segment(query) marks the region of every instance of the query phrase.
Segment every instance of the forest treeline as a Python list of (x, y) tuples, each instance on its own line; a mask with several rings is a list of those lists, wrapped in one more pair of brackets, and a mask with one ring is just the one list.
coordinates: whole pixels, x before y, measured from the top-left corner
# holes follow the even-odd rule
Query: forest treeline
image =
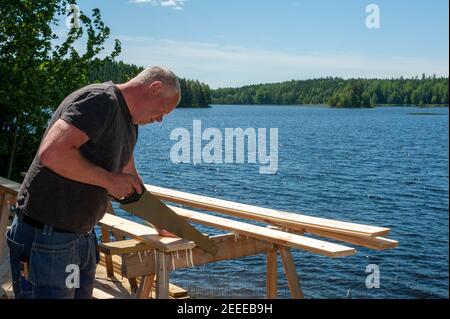
[[(127, 64), (121, 61), (103, 60), (91, 64), (89, 72), (89, 83), (112, 81), (115, 83), (124, 83), (135, 76), (145, 68), (131, 64)], [(190, 108), (207, 107), (211, 104), (211, 91), (208, 85), (197, 80), (186, 79), (184, 78), (179, 78), (180, 86), (182, 93), (181, 101), (178, 107)]]
[(424, 73), (422, 77), (387, 79), (346, 79), (331, 77), (307, 80), (295, 80), (279, 83), (250, 85), (237, 88), (221, 88), (212, 91), (212, 104), (274, 104), (278, 105), (299, 104), (325, 104), (335, 107), (372, 107), (385, 104), (398, 105), (448, 105), (448, 77), (440, 77), (432, 76), (426, 77)]

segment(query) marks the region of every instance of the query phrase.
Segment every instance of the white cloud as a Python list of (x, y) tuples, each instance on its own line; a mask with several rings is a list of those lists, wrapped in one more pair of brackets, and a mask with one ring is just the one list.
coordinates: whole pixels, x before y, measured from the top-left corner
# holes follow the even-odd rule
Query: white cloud
[(144, 4), (146, 3), (154, 5), (159, 5), (165, 7), (170, 7), (174, 9), (175, 10), (181, 10), (183, 9), (184, 3), (188, 0), (130, 0), (131, 3)]
[(182, 41), (120, 35), (112, 37), (121, 39), (122, 45), (122, 54), (118, 57), (126, 62), (144, 66), (163, 65), (171, 69), (180, 76), (197, 79), (207, 83), (214, 88), (226, 86), (238, 86), (250, 84), (284, 81), (294, 79), (307, 79), (328, 76), (378, 78), (419, 76), (423, 73), (448, 76), (449, 61), (444, 60), (409, 57), (368, 55), (355, 52), (342, 52), (337, 54), (323, 53), (296, 54), (295, 52), (287, 52), (271, 50), (259, 50), (242, 47), (203, 42)]

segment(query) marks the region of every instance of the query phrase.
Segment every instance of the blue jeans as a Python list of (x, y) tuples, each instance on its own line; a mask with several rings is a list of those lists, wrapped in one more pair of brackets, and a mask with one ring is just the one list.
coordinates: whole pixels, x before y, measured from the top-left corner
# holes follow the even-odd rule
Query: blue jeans
[(14, 217), (11, 229), (6, 233), (10, 254), (10, 260), (14, 294), (16, 299), (88, 299), (92, 298), (97, 260), (96, 247), (96, 238), (94, 230), (85, 234), (58, 232), (54, 231), (52, 226), (46, 225), (41, 229), (29, 225), (23, 222), (20, 213)]

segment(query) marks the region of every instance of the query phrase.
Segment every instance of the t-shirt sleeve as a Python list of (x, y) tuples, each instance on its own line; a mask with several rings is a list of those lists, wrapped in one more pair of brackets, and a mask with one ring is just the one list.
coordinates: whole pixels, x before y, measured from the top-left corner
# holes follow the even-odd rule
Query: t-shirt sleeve
[(106, 93), (91, 93), (85, 97), (71, 103), (61, 115), (61, 118), (70, 124), (73, 125), (87, 134), (92, 143), (96, 144), (99, 138), (106, 129), (111, 124), (115, 111), (115, 104)]

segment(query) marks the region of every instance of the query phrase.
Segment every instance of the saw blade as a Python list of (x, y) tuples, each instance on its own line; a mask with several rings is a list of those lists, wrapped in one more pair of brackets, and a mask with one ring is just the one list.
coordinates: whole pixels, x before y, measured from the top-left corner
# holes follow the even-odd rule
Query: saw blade
[(182, 217), (177, 214), (143, 186), (142, 189), (144, 190), (142, 194), (135, 195), (134, 201), (128, 198), (124, 200), (118, 200), (122, 209), (142, 218), (157, 227), (168, 231), (184, 239), (192, 240), (200, 248), (213, 255), (217, 254), (217, 247), (214, 242), (191, 225)]

